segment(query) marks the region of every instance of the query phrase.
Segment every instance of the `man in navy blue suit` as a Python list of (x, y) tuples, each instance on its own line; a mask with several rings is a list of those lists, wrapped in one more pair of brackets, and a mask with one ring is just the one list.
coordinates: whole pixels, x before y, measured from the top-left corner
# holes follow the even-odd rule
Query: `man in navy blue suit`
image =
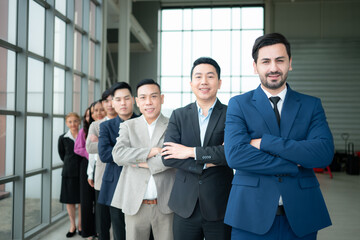
[(132, 95), (131, 87), (126, 82), (117, 82), (112, 86), (111, 91), (113, 106), (118, 115), (118, 116), (100, 124), (99, 140), (98, 147), (99, 156), (101, 161), (107, 164), (103, 177), (98, 200), (99, 203), (109, 206), (110, 210), (110, 216), (112, 225), (114, 240), (118, 240), (120, 239), (125, 240), (125, 228), (124, 215), (120, 209), (110, 206), (114, 193), (122, 168), (113, 162), (112, 154), (112, 150), (118, 136), (120, 123), (131, 118), (138, 117), (133, 112), (134, 99)]
[(261, 81), (260, 87), (247, 93), (233, 97), (229, 102), (226, 119), (225, 138), (225, 153), (229, 166), (236, 170), (233, 182), (224, 222), (232, 226), (232, 239), (244, 239), (248, 240), (261, 239), (312, 240), (316, 239), (317, 231), (332, 224), (313, 169), (326, 166), (331, 162), (334, 151), (333, 140), (320, 99), (293, 91), (286, 82), (288, 73), (292, 68), (292, 61), (289, 43), (283, 35), (276, 33), (272, 33), (259, 37), (255, 42), (252, 53), (254, 61), (253, 66)]

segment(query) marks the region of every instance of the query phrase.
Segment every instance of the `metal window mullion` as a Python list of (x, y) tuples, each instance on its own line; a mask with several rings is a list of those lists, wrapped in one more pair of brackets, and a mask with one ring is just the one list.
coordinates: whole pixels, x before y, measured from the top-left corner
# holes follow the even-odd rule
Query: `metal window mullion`
[[(73, 100), (73, 81), (74, 75), (73, 77), (74, 71), (73, 73), (74, 59), (74, 27), (75, 29), (73, 22), (70, 24), (66, 24), (66, 40), (65, 47), (66, 51), (65, 56), (66, 54), (65, 61), (65, 65), (69, 67), (70, 70), (65, 72), (65, 83), (64, 96), (65, 108), (64, 110), (65, 114), (71, 112), (72, 112)], [(74, 18), (74, 0), (69, 0), (67, 3), (67, 15), (72, 22)], [(64, 126), (65, 128), (65, 124), (64, 122)]]
[(82, 13), (83, 13), (82, 17), (83, 29), (81, 41), (82, 41), (81, 48), (81, 70), (84, 74), (81, 79), (81, 105), (80, 109), (81, 113), (85, 112), (88, 106), (88, 85), (89, 67), (89, 39), (90, 35), (88, 34), (89, 32), (89, 21), (90, 7), (89, 0), (84, 0), (83, 3), (82, 8), (83, 6)]
[(22, 52), (22, 48), (19, 47), (8, 42), (4, 40), (0, 39), (0, 47), (4, 47), (3, 48), (17, 52)]
[[(92, 66), (94, 69), (94, 74), (95, 78), (100, 79), (102, 75), (101, 70), (103, 58), (102, 52), (102, 46), (101, 42), (97, 40), (96, 39), (101, 39), (102, 27), (102, 14), (101, 16), (102, 6), (99, 4), (98, 6), (95, 2), (95, 37), (97, 42), (95, 42), (95, 49), (94, 62), (94, 66)], [(94, 97), (95, 99), (99, 99), (103, 90), (106, 90), (103, 88), (101, 88), (101, 83), (97, 80), (94, 85)]]
[(17, 53), (16, 62), (16, 111), (22, 113), (21, 115), (15, 118), (15, 144), (14, 148), (15, 154), (14, 165), (14, 175), (20, 176), (18, 181), (14, 181), (14, 191), (13, 206), (17, 206), (13, 210), (12, 226), (13, 238), (16, 239), (24, 239), (25, 200), (25, 159), (26, 137), (26, 118), (25, 113), (27, 108), (26, 103), (27, 75), (28, 62), (26, 53), (28, 44), (28, 15), (29, 1), (24, 1), (17, 6), (17, 41), (18, 47), (24, 50), (24, 51)]
[[(52, 117), (44, 117), (43, 120), (43, 133), (42, 166), (45, 170), (42, 175), (42, 190), (41, 195), (42, 203), (41, 210), (42, 220), (41, 224), (50, 225), (51, 223), (51, 216), (52, 184), (52, 174), (51, 170), (52, 156), (52, 121)], [(53, 93), (54, 71), (54, 45), (55, 23), (55, 8), (45, 10), (45, 54), (46, 58), (51, 60), (47, 63), (45, 63), (44, 70), (44, 101), (43, 105), (44, 109), (44, 114), (51, 116), (53, 111)], [(55, 0), (48, 0), (49, 4), (53, 6), (55, 5)]]

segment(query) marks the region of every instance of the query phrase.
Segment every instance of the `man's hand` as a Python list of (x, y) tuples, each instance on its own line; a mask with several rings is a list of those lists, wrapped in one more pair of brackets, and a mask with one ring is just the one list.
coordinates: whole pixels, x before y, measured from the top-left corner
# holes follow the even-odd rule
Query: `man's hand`
[(195, 158), (194, 148), (193, 147), (189, 147), (171, 142), (166, 142), (164, 143), (165, 147), (162, 150), (161, 156), (165, 156), (164, 159), (172, 159), (170, 158), (180, 159)]
[(148, 164), (146, 163), (148, 162), (141, 162), (143, 163), (139, 163), (135, 165), (131, 165), (132, 167), (137, 168), (149, 168)]
[(260, 149), (261, 139), (261, 138), (257, 139), (253, 139), (250, 141), (250, 145), (251, 145), (256, 148), (259, 149)]
[(91, 142), (98, 142), (98, 137), (96, 135), (92, 134), (88, 136)]
[(206, 163), (206, 168), (215, 167), (216, 167), (216, 165), (212, 163)]
[(147, 157), (148, 158), (150, 158), (155, 156), (160, 153), (161, 153), (161, 148), (152, 148), (150, 152)]
[(91, 187), (94, 187), (94, 180), (92, 179), (88, 179), (88, 182)]

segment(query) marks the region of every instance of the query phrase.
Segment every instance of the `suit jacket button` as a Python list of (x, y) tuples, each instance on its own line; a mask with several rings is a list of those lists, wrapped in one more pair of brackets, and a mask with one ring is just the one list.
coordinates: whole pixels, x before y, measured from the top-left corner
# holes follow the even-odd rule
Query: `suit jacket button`
[(282, 181), (283, 183), (283, 181), (281, 177), (280, 176), (278, 180), (281, 184)]
[(202, 184), (202, 181), (200, 179), (199, 184)]

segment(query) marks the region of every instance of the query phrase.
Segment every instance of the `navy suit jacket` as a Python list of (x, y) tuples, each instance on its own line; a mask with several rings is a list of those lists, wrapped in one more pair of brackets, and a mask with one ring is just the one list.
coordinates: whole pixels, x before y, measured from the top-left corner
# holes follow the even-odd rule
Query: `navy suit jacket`
[[(184, 218), (190, 217), (195, 207), (198, 200), (202, 215), (207, 221), (215, 221), (222, 220), (225, 215), (226, 206), (231, 186), (231, 182), (233, 177), (233, 170), (228, 167), (225, 157), (223, 144), (224, 140), (224, 134), (226, 110), (227, 106), (217, 100), (210, 118), (205, 135), (203, 146), (201, 146), (200, 132), (197, 107), (195, 102), (182, 108), (176, 109), (171, 115), (166, 133), (164, 142), (172, 142), (184, 145), (190, 147), (196, 147), (196, 161), (194, 158), (184, 159), (163, 159), (164, 165), (177, 169), (175, 180), (168, 205), (177, 214)], [(204, 169), (204, 163), (212, 163), (218, 166)]]
[[(286, 215), (292, 229), (297, 236), (301, 237), (332, 224), (316, 178), (312, 168), (325, 167), (331, 162), (334, 151), (333, 140), (320, 99), (295, 92), (287, 84), (288, 88), (281, 114), (280, 128), (277, 122), (273, 109), (266, 95), (260, 86), (255, 90), (233, 97), (229, 103), (226, 120), (225, 137), (225, 153), (229, 166), (237, 170), (233, 180), (225, 219), (225, 223), (237, 228), (258, 234), (265, 234), (271, 227), (275, 218), (280, 194), (282, 197)], [(261, 138), (260, 150), (250, 145), (250, 140)]]
[[(116, 143), (116, 139), (119, 135), (119, 129), (120, 123), (124, 121), (118, 116), (117, 117), (104, 122), (100, 124), (98, 151), (100, 159), (103, 163), (106, 163), (106, 166), (103, 177), (99, 195), (98, 200), (99, 203), (110, 206), (114, 193), (122, 168), (122, 166), (118, 166), (113, 160), (112, 154), (112, 150)], [(138, 117), (134, 113), (131, 118)]]

